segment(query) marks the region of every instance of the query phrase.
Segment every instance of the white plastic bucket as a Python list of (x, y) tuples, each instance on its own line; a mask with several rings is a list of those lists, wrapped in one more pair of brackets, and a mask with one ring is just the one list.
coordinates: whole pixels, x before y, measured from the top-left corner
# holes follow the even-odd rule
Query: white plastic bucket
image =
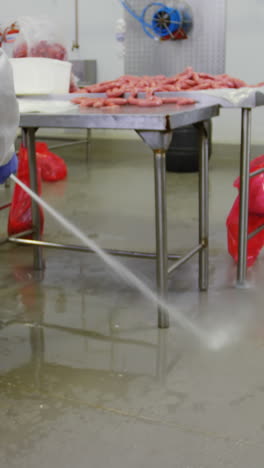
[(65, 94), (69, 92), (71, 70), (72, 64), (69, 62), (46, 58), (40, 58), (36, 57), (32, 58), (28, 57), (29, 58), (15, 58), (9, 59), (13, 69), (15, 91), (17, 95), (53, 94)]

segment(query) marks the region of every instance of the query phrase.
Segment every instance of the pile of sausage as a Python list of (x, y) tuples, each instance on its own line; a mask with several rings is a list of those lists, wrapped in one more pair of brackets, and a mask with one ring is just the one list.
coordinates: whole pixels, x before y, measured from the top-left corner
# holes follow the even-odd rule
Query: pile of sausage
[(84, 97), (79, 97), (72, 99), (72, 103), (78, 104), (82, 107), (105, 108), (110, 108), (117, 107), (125, 105), (135, 105), (141, 107), (155, 107), (160, 106), (164, 104), (174, 104), (177, 106), (181, 106), (194, 104), (196, 101), (190, 98), (177, 97), (173, 97), (161, 98), (153, 95), (145, 98), (138, 98), (134, 96), (129, 96), (128, 98), (116, 97), (105, 97), (107, 98), (99, 97), (94, 98)]
[[(77, 97), (71, 101), (83, 107), (96, 107), (94, 108), (119, 106), (128, 104), (146, 107), (152, 107), (170, 103), (180, 106), (188, 105), (196, 103), (193, 99), (180, 97), (168, 97), (164, 98), (156, 96), (155, 93), (162, 92), (195, 91), (208, 89), (231, 88), (237, 89), (248, 85), (243, 81), (237, 78), (232, 77), (226, 74), (216, 75), (195, 72), (192, 67), (187, 67), (184, 71), (171, 77), (167, 77), (163, 75), (151, 76), (144, 76), (140, 77), (131, 75), (125, 75), (115, 80), (103, 82), (87, 86), (77, 91), (83, 93), (104, 93), (106, 97), (93, 98), (85, 97)], [(145, 93), (145, 98), (138, 98), (138, 93)], [(263, 82), (255, 86), (263, 86)], [(130, 97), (124, 98), (125, 94)]]

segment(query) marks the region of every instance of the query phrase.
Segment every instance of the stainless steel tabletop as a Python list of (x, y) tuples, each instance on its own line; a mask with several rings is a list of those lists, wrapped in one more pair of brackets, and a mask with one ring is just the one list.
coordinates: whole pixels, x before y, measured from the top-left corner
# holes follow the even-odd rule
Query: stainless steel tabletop
[[(262, 87), (243, 87), (238, 89), (226, 88), (202, 90), (198, 91), (192, 91), (162, 92), (154, 93), (158, 96), (163, 97), (185, 97), (194, 99), (200, 105), (207, 107), (217, 105), (223, 108), (248, 108), (252, 109), (264, 105), (264, 86)], [(105, 93), (98, 94), (94, 93), (82, 94), (73, 94), (48, 95), (42, 96), (38, 95), (29, 97), (32, 100), (43, 100), (51, 102), (55, 100), (58, 101), (66, 101), (70, 102), (74, 97), (107, 97)], [(27, 100), (29, 96), (19, 96), (19, 100)], [(145, 93), (139, 93), (138, 97), (145, 98)], [(170, 112), (172, 107), (175, 111), (175, 106), (169, 107)], [(124, 97), (128, 97), (130, 95), (126, 93)], [(140, 109), (138, 113), (142, 114), (142, 109)], [(105, 127), (109, 129), (114, 127)], [(164, 105), (161, 109), (165, 109)], [(131, 127), (123, 127), (127, 129)], [(149, 108), (147, 112), (149, 115)], [(153, 111), (156, 113), (157, 109)]]
[(20, 117), (20, 127), (28, 128), (33, 127), (72, 128), (88, 128), (145, 130), (164, 131), (191, 124), (207, 120), (215, 116), (219, 115), (219, 105), (198, 104), (176, 108), (175, 104), (164, 105), (160, 107), (150, 108), (140, 108), (136, 106), (125, 106), (115, 109), (100, 109), (86, 108), (80, 109), (77, 105), (75, 109), (71, 110), (62, 114), (58, 113), (22, 113)]
[(257, 87), (253, 88), (247, 87), (243, 87), (238, 89), (228, 88), (212, 89), (196, 91), (192, 91), (166, 92), (156, 93), (157, 96), (164, 97), (175, 96), (191, 98), (205, 105), (218, 105), (223, 108), (238, 108), (236, 109), (248, 108), (252, 109), (264, 105), (264, 87)]

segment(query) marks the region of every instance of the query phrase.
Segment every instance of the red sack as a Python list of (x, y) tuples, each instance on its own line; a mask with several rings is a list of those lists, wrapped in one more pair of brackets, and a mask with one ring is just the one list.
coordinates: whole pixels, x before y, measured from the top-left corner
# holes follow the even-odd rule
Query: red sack
[[(254, 214), (260, 215), (264, 215), (264, 172), (250, 178), (249, 187), (249, 213)], [(251, 161), (250, 166), (250, 173), (251, 173), (259, 169), (264, 169), (264, 155), (262, 155)], [(240, 189), (240, 178), (238, 177), (234, 183), (234, 187)]]
[(63, 180), (67, 175), (67, 167), (63, 159), (54, 153), (50, 152), (46, 143), (42, 142), (36, 142), (36, 151), (37, 163), (39, 167), (41, 172), (41, 176), (44, 181), (48, 181), (50, 182), (54, 181)]
[[(238, 258), (238, 247), (239, 225), (239, 197), (238, 195), (235, 201), (228, 216), (226, 223), (227, 229), (227, 235), (228, 251), (237, 264)], [(255, 262), (261, 250), (264, 245), (264, 230), (262, 230), (252, 238), (248, 240), (247, 263), (248, 267), (252, 266)], [(248, 226), (248, 234), (255, 231), (256, 229), (264, 224), (264, 215), (262, 216), (249, 213)]]
[[(31, 205), (31, 198), (20, 186), (16, 184), (14, 190), (9, 214), (8, 223), (8, 232), (9, 236), (11, 235), (18, 234), (33, 228), (32, 220)], [(25, 147), (21, 147), (19, 151), (19, 160), (17, 176), (25, 185), (30, 186), (29, 179), (29, 172), (27, 151)], [(41, 230), (41, 234), (43, 233), (44, 221), (44, 216), (43, 211), (39, 206), (40, 218)], [(40, 171), (38, 168), (38, 194), (41, 195), (41, 178)], [(32, 236), (26, 236), (29, 238)]]

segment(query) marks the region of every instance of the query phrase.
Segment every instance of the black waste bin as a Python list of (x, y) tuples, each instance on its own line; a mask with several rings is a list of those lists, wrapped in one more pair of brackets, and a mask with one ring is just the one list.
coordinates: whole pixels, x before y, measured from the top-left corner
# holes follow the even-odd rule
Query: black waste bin
[[(170, 172), (197, 172), (199, 168), (200, 135), (198, 129), (192, 125), (188, 125), (174, 130), (171, 143), (166, 153), (166, 169)], [(211, 120), (204, 122), (208, 132), (209, 142), (209, 157), (210, 159), (212, 148), (212, 124)]]

